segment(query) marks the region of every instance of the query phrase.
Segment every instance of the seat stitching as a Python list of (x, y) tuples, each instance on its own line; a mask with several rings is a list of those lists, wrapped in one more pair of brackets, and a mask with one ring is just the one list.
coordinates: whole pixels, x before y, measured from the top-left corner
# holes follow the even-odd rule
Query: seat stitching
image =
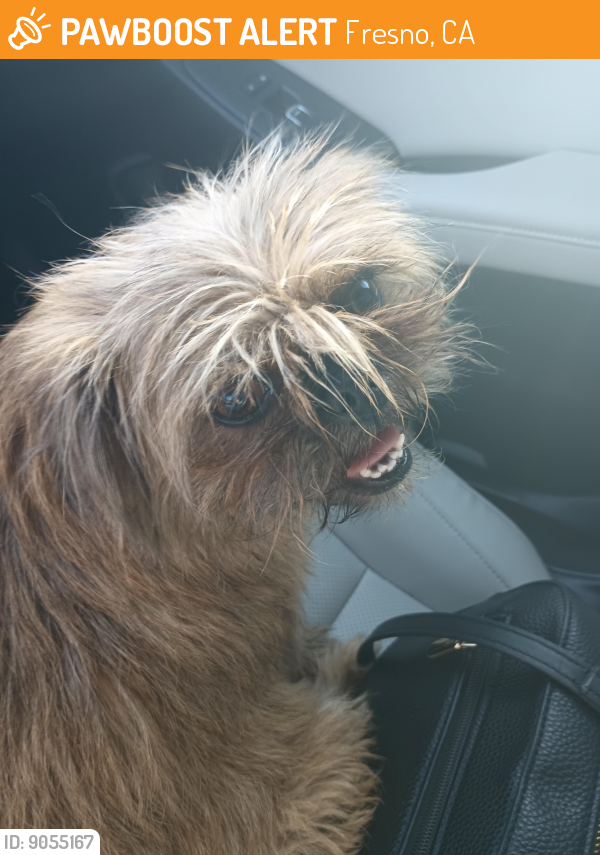
[[(489, 499), (475, 488), (467, 484), (466, 486), (476, 495), (478, 501), (506, 527), (511, 529), (512, 533), (521, 541), (522, 547), (529, 552), (546, 572), (546, 578), (550, 578), (546, 566), (542, 560), (535, 546), (523, 531), (511, 518), (507, 516)], [(460, 478), (447, 465), (446, 468), (456, 479)], [(418, 495), (424, 495), (418, 489)]]
[(365, 574), (369, 571), (391, 585), (399, 591), (407, 596), (427, 609), (432, 609), (420, 597), (406, 588), (404, 584), (398, 584), (390, 579), (381, 572), (365, 562), (363, 558), (348, 544), (336, 535), (331, 535), (336, 537), (340, 542), (352, 555), (364, 564), (365, 569), (361, 577), (342, 608), (344, 608), (347, 604), (364, 578)]
[(523, 546), (544, 566), (541, 558), (535, 547), (528, 537), (511, 518), (507, 516), (485, 496), (476, 490), (477, 497), (488, 510), (500, 519), (505, 526), (509, 527), (512, 531), (521, 541)]
[(438, 516), (454, 533), (480, 560), (508, 591), (511, 586), (495, 568), (490, 563), (485, 557), (448, 519), (422, 492), (419, 492), (420, 497), (425, 501)]

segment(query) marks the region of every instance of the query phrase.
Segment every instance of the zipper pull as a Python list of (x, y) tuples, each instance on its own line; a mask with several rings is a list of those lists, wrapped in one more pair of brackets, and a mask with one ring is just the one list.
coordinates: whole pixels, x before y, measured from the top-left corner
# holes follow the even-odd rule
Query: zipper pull
[(428, 658), (438, 658), (454, 652), (478, 647), (476, 643), (470, 643), (448, 638), (441, 638), (433, 642), (427, 653)]

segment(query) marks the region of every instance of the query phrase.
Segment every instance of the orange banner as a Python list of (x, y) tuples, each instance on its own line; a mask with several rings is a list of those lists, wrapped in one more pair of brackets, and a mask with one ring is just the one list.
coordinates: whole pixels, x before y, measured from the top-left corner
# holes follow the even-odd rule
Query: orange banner
[(197, 3), (186, 0), (36, 0), (4, 0), (0, 14), (0, 58), (253, 58), (539, 58), (592, 58), (600, 56), (600, 3), (575, 2), (564, 8), (507, 0), (498, 5), (466, 0), (432, 0), (428, 3), (400, 4), (362, 0), (299, 0), (280, 2), (269, 0), (203, 0)]

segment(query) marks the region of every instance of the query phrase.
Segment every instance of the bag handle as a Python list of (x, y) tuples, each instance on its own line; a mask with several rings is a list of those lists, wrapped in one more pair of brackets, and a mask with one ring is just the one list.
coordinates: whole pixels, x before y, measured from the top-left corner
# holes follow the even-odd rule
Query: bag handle
[(600, 713), (600, 665), (593, 666), (557, 645), (529, 631), (488, 618), (463, 614), (445, 613), (419, 613), (399, 616), (382, 623), (360, 647), (358, 653), (358, 662), (362, 667), (370, 664), (375, 660), (374, 645), (376, 641), (397, 637), (414, 636), (457, 639), (487, 647), (520, 660), (542, 672), (568, 691), (581, 699), (596, 713)]

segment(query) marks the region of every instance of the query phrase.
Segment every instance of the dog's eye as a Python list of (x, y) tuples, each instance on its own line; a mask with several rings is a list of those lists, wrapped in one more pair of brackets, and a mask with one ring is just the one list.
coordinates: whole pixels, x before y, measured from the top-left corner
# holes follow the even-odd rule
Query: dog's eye
[(244, 392), (239, 391), (234, 388), (224, 393), (215, 404), (213, 411), (214, 418), (218, 423), (229, 426), (243, 425), (253, 421), (262, 415), (266, 399), (271, 390), (263, 385), (259, 380), (254, 380)]
[(360, 275), (336, 289), (331, 296), (331, 304), (336, 308), (340, 308), (349, 313), (363, 315), (381, 308), (382, 302), (380, 293), (370, 278)]

